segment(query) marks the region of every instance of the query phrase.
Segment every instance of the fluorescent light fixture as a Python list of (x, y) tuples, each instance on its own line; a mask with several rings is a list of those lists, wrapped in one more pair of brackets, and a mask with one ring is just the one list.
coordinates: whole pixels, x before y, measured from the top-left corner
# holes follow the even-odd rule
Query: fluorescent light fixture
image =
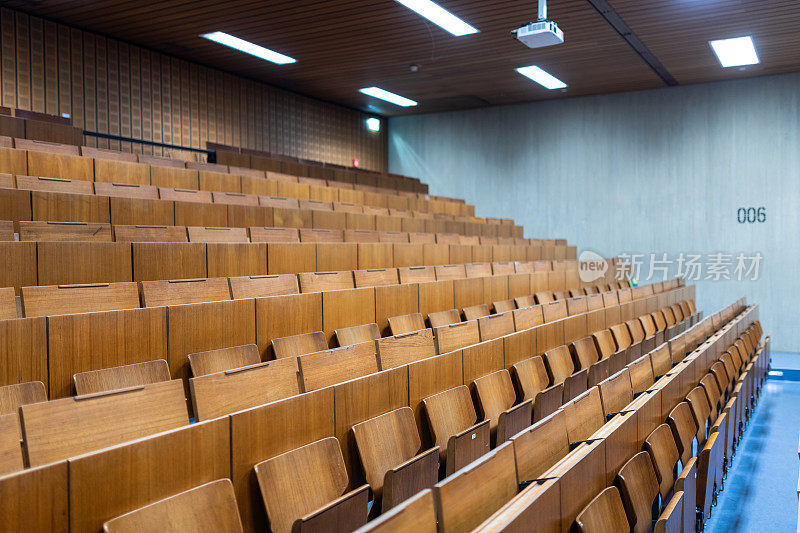
[(467, 23), (446, 10), (434, 2), (429, 0), (396, 0), (396, 1), (449, 32), (455, 36), (460, 36), (478, 33), (477, 29)]
[(369, 131), (375, 132), (379, 132), (381, 128), (381, 124), (380, 119), (373, 117), (366, 119), (366, 126)]
[(548, 89), (552, 90), (555, 89), (562, 89), (568, 86), (563, 82), (537, 66), (527, 66), (518, 68), (517, 67), (516, 71)]
[(755, 49), (751, 35), (744, 37), (710, 41), (709, 43), (722, 66), (723, 67), (731, 67), (757, 64), (760, 62)]
[(377, 87), (360, 88), (359, 92), (369, 96), (383, 100), (402, 107), (412, 107), (419, 104), (415, 101), (404, 97)]
[(294, 58), (290, 57), (223, 32), (219, 31), (200, 35), (202, 37), (207, 39), (243, 52), (277, 64), (288, 64), (297, 62)]

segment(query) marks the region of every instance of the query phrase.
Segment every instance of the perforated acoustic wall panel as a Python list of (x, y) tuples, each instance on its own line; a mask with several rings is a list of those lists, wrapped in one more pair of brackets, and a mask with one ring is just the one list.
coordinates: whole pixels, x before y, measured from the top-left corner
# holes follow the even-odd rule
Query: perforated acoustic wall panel
[[(3, 7), (0, 12), (2, 106), (53, 114), (70, 113), (74, 125), (93, 131), (204, 149), (208, 141), (347, 166), (357, 157), (362, 168), (385, 171), (387, 162), (386, 132), (372, 133), (365, 128), (367, 114), (306, 97), (96, 34), (80, 30)], [(152, 153), (153, 149), (116, 141), (87, 139), (87, 145)]]

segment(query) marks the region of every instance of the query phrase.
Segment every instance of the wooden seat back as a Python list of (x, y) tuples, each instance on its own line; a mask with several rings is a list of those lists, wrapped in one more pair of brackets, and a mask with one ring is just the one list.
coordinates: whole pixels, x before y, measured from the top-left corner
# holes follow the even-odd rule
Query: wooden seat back
[[(312, 514), (344, 495), (349, 482), (339, 442), (335, 437), (328, 437), (276, 456), (255, 465), (255, 474), (272, 531), (276, 533), (289, 533), (297, 520)], [(366, 493), (364, 493), (363, 509), (345, 513), (337, 525), (337, 530), (352, 530), (364, 524), (367, 516)]]
[(280, 243), (300, 243), (299, 229), (293, 228), (260, 227), (249, 227), (250, 242)]
[(650, 354), (646, 354), (640, 358), (628, 364), (632, 389), (634, 396), (638, 395), (649, 389), (655, 382)]
[(460, 349), (477, 344), (481, 341), (477, 321), (473, 320), (451, 324), (433, 328), (435, 338), (437, 347), (437, 353), (441, 354)]
[(449, 309), (451, 310), (440, 311), (429, 314), (428, 319), (431, 328), (435, 328), (462, 322), (461, 313), (456, 309)]
[(585, 337), (575, 341), (570, 344), (570, 350), (573, 356), (576, 369), (587, 369), (600, 360), (600, 356), (594, 341), (592, 337)]
[[(517, 493), (518, 489), (514, 459), (514, 451), (511, 443), (505, 443), (434, 486), (434, 494), (437, 507), (439, 523), (439, 531), (454, 532), (469, 532), (501, 507)], [(474, 489), (481, 486), (481, 490)]]
[(477, 421), (477, 416), (469, 389), (465, 386), (461, 385), (425, 398), (422, 401), (435, 445), (439, 446), (443, 461), (449, 438), (473, 426)]
[(296, 358), (283, 358), (191, 378), (189, 382), (195, 417), (198, 421), (207, 420), (296, 395), (301, 393), (298, 377), (298, 364)]
[(524, 360), (517, 363), (512, 366), (512, 373), (514, 377), (519, 391), (523, 400), (531, 400), (535, 399), (537, 395), (549, 386), (549, 378), (543, 356), (535, 356)]
[[(476, 320), (481, 317), (485, 317), (490, 315), (490, 310), (488, 304), (481, 304), (467, 307), (463, 309), (464, 320)], [(445, 324), (438, 324), (435, 326), (431, 325), (434, 327)], [(460, 319), (457, 321), (461, 321)]]
[(188, 355), (189, 362), (193, 377), (197, 377), (252, 365), (260, 363), (261, 361), (257, 346), (253, 344), (250, 344), (194, 353)]
[(522, 307), (513, 311), (512, 314), (514, 318), (515, 328), (516, 331), (520, 331), (538, 326), (544, 323), (544, 319), (541, 305), (534, 305), (527, 307)]
[(327, 229), (312, 229), (300, 228), (300, 238), (301, 242), (310, 243), (339, 243), (344, 242), (343, 230)]
[(651, 352), (650, 356), (654, 378), (657, 379), (669, 372), (672, 367), (672, 361), (670, 353), (669, 344), (664, 343)]
[(189, 424), (189, 420), (183, 385), (179, 379), (92, 395), (66, 398), (21, 406), (20, 410), (25, 443), (31, 467), (41, 465)]
[(169, 381), (171, 378), (167, 361), (162, 359), (157, 360), (78, 373), (73, 376), (76, 394), (80, 396), (146, 385), (148, 384)]
[(485, 277), (492, 276), (492, 269), (490, 263), (469, 263), (465, 265), (466, 276), (469, 278), (481, 277)]
[(572, 446), (574, 443), (588, 440), (596, 431), (602, 427), (605, 421), (600, 393), (598, 387), (593, 387), (572, 400), (564, 404), (562, 408), (566, 417), (568, 438)]
[(242, 299), (286, 295), (299, 293), (299, 288), (297, 276), (293, 274), (274, 274), (270, 275), (245, 276), (229, 278), (232, 299)]
[(566, 345), (561, 345), (545, 353), (544, 358), (550, 378), (550, 382), (555, 385), (563, 383), (568, 377), (572, 375), (575, 369), (569, 349)]
[(291, 336), (272, 339), (271, 343), (275, 357), (277, 358), (296, 357), (302, 355), (324, 351), (328, 346), (325, 334), (321, 331), (307, 333)]
[(95, 194), (105, 196), (117, 198), (130, 198), (156, 200), (159, 199), (157, 187), (151, 185), (141, 184), (109, 183), (99, 182), (95, 182), (94, 186), (95, 190)]
[(299, 273), (298, 276), (301, 293), (317, 292), (350, 289), (355, 288), (354, 280), (352, 271), (339, 271), (337, 272), (321, 272)]
[(375, 269), (358, 270), (354, 271), (355, 284), (356, 288), (395, 285), (399, 283), (398, 269), (394, 268), (379, 268)]
[(517, 297), (514, 299), (516, 307), (519, 309), (521, 309), (533, 306), (537, 304), (533, 295), (527, 295), (525, 296)]
[(415, 266), (413, 267), (402, 267), (398, 268), (399, 279), (401, 284), (428, 282), (436, 281), (435, 270), (433, 266)]
[(621, 469), (617, 475), (616, 483), (619, 487), (627, 517), (633, 533), (646, 533), (652, 530), (652, 511), (654, 502), (659, 493), (658, 483), (651, 459), (647, 452), (642, 451), (633, 456)]
[(517, 465), (517, 472), (520, 483), (531, 481), (541, 478), (544, 473), (569, 453), (570, 449), (570, 443), (568, 439), (566, 419), (564, 411), (560, 409), (511, 437), (514, 447)]
[(567, 317), (568, 315), (566, 300), (556, 300), (558, 301), (547, 302), (542, 305), (543, 314), (545, 322), (553, 322)]
[(667, 422), (670, 427), (680, 455), (681, 462), (685, 465), (692, 456), (692, 443), (698, 430), (698, 425), (695, 420), (690, 405), (685, 401), (679, 403), (668, 415)]
[(691, 390), (685, 399), (689, 403), (697, 428), (696, 437), (699, 446), (704, 446), (707, 436), (707, 425), (711, 417), (711, 407), (709, 404), (708, 399), (703, 388), (699, 386)]
[(500, 314), (513, 311), (517, 308), (516, 303), (514, 299), (506, 299), (508, 300), (497, 301), (492, 303), (492, 308), (494, 313)]
[(580, 533), (605, 533), (629, 531), (630, 527), (619, 491), (616, 487), (612, 486), (605, 489), (592, 500), (576, 517), (575, 526)]
[(649, 453), (653, 463), (659, 484), (659, 488), (663, 501), (673, 489), (674, 483), (674, 470), (677, 463), (680, 458), (677, 445), (674, 438), (671, 430), (668, 424), (661, 424), (654, 431), (649, 434), (645, 440), (644, 448)]
[(607, 419), (615, 414), (620, 413), (633, 401), (633, 394), (629, 369), (625, 368), (601, 382), (598, 386), (600, 392), (603, 409), (606, 419)]
[(16, 175), (17, 189), (44, 192), (57, 192), (81, 194), (90, 195), (94, 193), (93, 185), (92, 181), (67, 179), (54, 177), (30, 176)]
[(700, 382), (700, 386), (705, 392), (710, 410), (709, 415), (711, 421), (716, 420), (720, 407), (721, 393), (718, 386), (717, 381), (713, 374), (709, 373), (702, 378)]
[(649, 314), (643, 315), (638, 318), (639, 323), (638, 327), (642, 330), (644, 334), (644, 338), (650, 338), (654, 336), (657, 331), (655, 323), (652, 316)]
[(419, 313), (413, 313), (411, 314), (393, 317), (388, 318), (390, 333), (395, 336), (426, 329), (424, 317)]
[(610, 329), (618, 350), (623, 350), (629, 348), (633, 344), (633, 340), (631, 337), (630, 331), (627, 324), (615, 324)]
[(636, 319), (632, 319), (625, 322), (625, 326), (627, 326), (630, 338), (631, 344), (639, 344), (646, 338), (646, 334), (641, 322), (638, 318)]
[(142, 303), (144, 307), (152, 307), (178, 305), (206, 302), (231, 300), (230, 290), (227, 278), (217, 277), (219, 278), (205, 278), (178, 280), (146, 281), (141, 282)]
[(497, 429), (498, 421), (501, 413), (512, 407), (516, 401), (516, 396), (510, 374), (507, 370), (503, 369), (483, 376), (473, 381), (472, 386), (476, 392), (478, 403), (484, 418), (490, 420), (490, 430), (494, 433)]
[(210, 482), (145, 506), (107, 521), (103, 526), (103, 531), (109, 533), (134, 533), (143, 532), (152, 533), (168, 530), (195, 531), (205, 530), (226, 533), (235, 533), (243, 531), (232, 483), (228, 478)]
[(304, 392), (312, 391), (377, 372), (378, 367), (374, 341), (344, 347), (331, 349), (299, 356), (297, 360), (299, 367), (301, 380)]
[(23, 383), (8, 385), (0, 387), (0, 415), (11, 414), (17, 414), (19, 407), (23, 405), (47, 401), (47, 395), (44, 384), (40, 381), (33, 381)]
[(345, 328), (336, 329), (334, 334), (337, 339), (339, 346), (347, 346), (361, 343), (374, 341), (380, 338), (380, 333), (377, 324), (371, 323)]
[(17, 413), (0, 414), (0, 477), (13, 472), (23, 470), (24, 466), (23, 454), (21, 444), (21, 432)]
[(26, 317), (46, 316), (107, 311), (140, 308), (138, 285), (133, 282), (114, 283), (67, 285), (37, 286), (25, 287), (21, 288), (22, 306)]
[(423, 329), (416, 331), (377, 339), (376, 346), (378, 360), (381, 371), (393, 368), (431, 357), (436, 356), (436, 349), (432, 329)]
[(605, 359), (617, 352), (617, 345), (612, 332), (609, 328), (604, 330), (601, 330), (592, 334), (592, 339), (594, 340), (597, 351), (601, 359)]
[(537, 304), (543, 304), (555, 301), (554, 293), (550, 292), (538, 292), (533, 295)]

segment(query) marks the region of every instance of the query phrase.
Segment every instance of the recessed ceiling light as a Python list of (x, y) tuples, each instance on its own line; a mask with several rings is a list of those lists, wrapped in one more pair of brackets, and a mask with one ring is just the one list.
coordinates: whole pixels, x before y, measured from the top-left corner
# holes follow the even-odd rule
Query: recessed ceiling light
[(383, 100), (402, 107), (412, 107), (419, 104), (415, 101), (404, 97), (377, 87), (360, 88), (359, 92), (360, 92), (369, 96)]
[(373, 117), (369, 117), (371, 118), (366, 119), (366, 126), (369, 131), (374, 132), (379, 132), (381, 128), (381, 124), (380, 119)]
[(709, 43), (723, 68), (757, 64), (760, 62), (751, 36), (744, 37), (710, 41)]
[(526, 67), (521, 67), (516, 69), (516, 71), (548, 89), (552, 90), (555, 89), (562, 89), (568, 86), (563, 82), (537, 66), (528, 66)]
[(446, 10), (434, 2), (429, 0), (395, 0), (399, 3), (403, 5), (444, 29), (455, 36), (460, 36), (478, 33), (477, 29), (467, 23)]
[(288, 64), (297, 62), (294, 58), (285, 55), (228, 34), (223, 32), (219, 31), (200, 35), (202, 37), (207, 39), (243, 52), (277, 64)]

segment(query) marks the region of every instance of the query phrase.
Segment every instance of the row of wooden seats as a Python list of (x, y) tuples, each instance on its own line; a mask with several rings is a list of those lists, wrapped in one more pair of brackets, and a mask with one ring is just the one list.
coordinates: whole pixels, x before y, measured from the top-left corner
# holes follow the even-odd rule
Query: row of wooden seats
[[(11, 138), (17, 138), (79, 146), (83, 140), (82, 130), (72, 125), (71, 120), (60, 116), (0, 106), (0, 141), (4, 137), (8, 139), (8, 145), (12, 145)], [(0, 145), (4, 145), (1, 141)]]
[[(336, 350), (329, 350), (298, 357), (282, 353), (279, 361), (260, 363), (254, 345), (189, 356), (195, 377), (190, 382), (196, 418), (202, 420), (218, 417), (242, 409), (325, 387), (434, 356), (433, 341), (428, 330), (428, 347), (424, 343), (424, 331), (409, 344), (406, 336), (387, 339), (385, 344), (367, 342)], [(160, 397), (153, 405), (173, 405), (171, 421), (180, 420), (185, 408), (174, 392), (183, 389), (177, 381), (173, 387), (156, 390), (149, 385), (169, 381), (170, 375), (166, 361), (153, 361), (118, 368), (80, 373), (74, 376), (75, 387), (80, 396), (110, 394), (115, 390), (124, 389), (132, 393), (122, 398), (93, 396), (91, 407), (86, 396), (86, 404), (75, 408), (69, 400), (60, 400), (61, 410), (51, 403), (50, 413), (57, 418), (60, 411), (64, 417), (87, 409), (102, 411), (104, 403), (123, 409), (128, 401), (140, 402), (145, 412), (145, 396)], [(461, 387), (423, 400), (437, 444), (442, 446), (442, 460), (447, 452), (447, 468), (451, 473), (457, 464), (451, 456), (463, 461), (467, 458), (439, 441), (443, 438), (446, 443), (450, 435), (439, 426), (451, 429), (453, 421), (441, 419), (431, 413), (453, 413), (446, 405), (467, 388)], [(89, 437), (86, 442), (75, 441), (41, 442), (46, 460), (55, 460), (53, 455), (84, 446), (108, 444), (103, 433)], [(487, 430), (492, 419), (492, 433), (498, 428), (496, 417), (486, 412), (487, 398), (479, 393), (487, 421), (481, 425)], [(35, 431), (32, 441), (26, 440), (30, 465), (40, 464), (40, 453), (31, 454), (31, 446), (36, 446), (37, 440)], [(530, 399), (526, 397), (527, 422), (517, 416), (517, 427), (524, 427), (531, 423)], [(472, 384), (477, 390), (491, 390), (493, 374), (488, 380), (476, 381)], [(490, 340), (482, 336), (463, 341), (469, 346)], [(151, 420), (148, 428), (162, 428), (160, 414), (158, 420)], [(376, 351), (387, 351), (388, 358), (375, 360)], [(113, 438), (120, 438), (119, 434), (108, 429)], [(523, 384), (522, 395), (531, 393)], [(487, 431), (480, 442), (489, 441)], [(142, 394), (132, 394), (134, 386)], [(10, 386), (14, 389), (33, 385)], [(560, 396), (554, 407), (561, 406)], [(127, 421), (134, 425), (142, 420)], [(497, 436), (497, 442), (507, 439)], [(44, 421), (49, 417), (42, 416), (39, 420)], [(503, 415), (499, 425), (503, 428)], [(472, 420), (476, 416), (473, 407)], [(513, 388), (510, 393), (514, 402)]]
[[(304, 402), (305, 409), (309, 410), (304, 413), (306, 416), (265, 416), (258, 415), (257, 419), (274, 421), (280, 423), (284, 423), (289, 425), (286, 429), (294, 432), (300, 428), (295, 428), (298, 420), (305, 420), (307, 416), (316, 420), (320, 420), (319, 416), (323, 416), (322, 420), (324, 420), (327, 415), (324, 407), (321, 406), (326, 402), (321, 402), (319, 401), (321, 397), (314, 398), (310, 398), (309, 395), (303, 395), (306, 397), (297, 397), (296, 402)], [(393, 371), (388, 371), (389, 373), (385, 372), (374, 375), (367, 380), (364, 381), (374, 382), (378, 388), (377, 390), (385, 391), (387, 387), (387, 378), (391, 383), (390, 373)], [(357, 393), (364, 390), (363, 385), (354, 383), (350, 385), (342, 385), (343, 388), (341, 392), (343, 395), (348, 393), (344, 391), (351, 390), (350, 394)], [(79, 510), (74, 514), (76, 522), (72, 524), (75, 525), (81, 520), (85, 520), (86, 518)], [(421, 378), (426, 378), (429, 374), (425, 368), (420, 367), (417, 375)], [(399, 393), (404, 390), (413, 390), (415, 389), (405, 385), (395, 389), (397, 393)], [(248, 428), (248, 431), (253, 428), (253, 423), (246, 420), (242, 428)], [(370, 406), (371, 409), (381, 409), (382, 402), (380, 405), (376, 404)], [(261, 433), (259, 429), (259, 435), (270, 435), (274, 432)], [(342, 413), (346, 416), (351, 415), (360, 416), (354, 413), (348, 415), (346, 411)], [(344, 398), (343, 396), (344, 405), (347, 405), (346, 395)], [(71, 475), (69, 477), (70, 480), (78, 480)], [(265, 408), (274, 408), (274, 404), (269, 406), (265, 406)], [(454, 356), (449, 356), (448, 359), (452, 361)], [(71, 510), (70, 515), (72, 520), (73, 514)], [(458, 373), (460, 381), (461, 371)], [(238, 434), (237, 432), (233, 432), (232, 435)], [(76, 460), (70, 460), (71, 464)], [(81, 505), (77, 501), (75, 505)], [(76, 500), (72, 498), (71, 502), (76, 501)], [(337, 394), (335, 389), (333, 395)], [(189, 448), (195, 449), (195, 447), (193, 446)], [(290, 406), (287, 402), (286, 407)], [(393, 376), (398, 375), (395, 372)], [(427, 363), (423, 361), (419, 363)], [(254, 413), (249, 413), (247, 414), (251, 415)], [(348, 431), (350, 426), (347, 426)], [(227, 435), (227, 429), (225, 434)], [(275, 433), (281, 433), (279, 431)], [(408, 371), (410, 372), (410, 367)]]
[[(669, 348), (675, 365), (662, 378), (641, 372), (649, 366), (638, 361), (636, 372), (629, 364), (629, 377), (622, 373), (601, 384), (597, 392), (589, 391), (564, 408), (564, 422), (558, 422), (558, 415), (534, 425), (528, 435), (524, 432), (514, 438), (514, 445), (525, 445), (525, 453), (517, 455), (517, 467), (526, 470), (528, 465), (535, 465), (529, 475), (519, 479), (535, 480), (528, 488), (520, 487), (520, 492), (509, 501), (489, 497), (490, 512), (472, 514), (468, 508), (460, 508), (474, 520), (471, 528), (486, 519), (475, 531), (570, 531), (579, 511), (598, 492), (613, 482), (617, 474), (623, 476), (642, 465), (641, 455), (628, 468), (623, 465), (644, 446), (656, 449), (655, 438), (665, 436), (663, 423), (696, 381), (706, 347), (686, 357), (686, 337), (697, 331), (714, 332), (709, 323), (701, 323), (671, 341)], [(609, 520), (593, 531), (652, 531), (652, 524), (632, 521), (630, 527)], [(686, 464), (685, 456), (678, 489), (693, 490), (696, 468)], [(662, 463), (661, 473), (669, 474), (669, 482), (660, 477), (654, 490), (668, 496), (674, 481), (672, 470)], [(557, 465), (548, 469), (536, 460), (545, 457), (551, 461), (561, 459)], [(742, 317), (735, 327), (738, 332), (753, 316)], [(692, 527), (683, 531), (694, 531), (694, 514), (691, 510), (687, 523)], [(650, 511), (650, 503), (645, 506), (636, 506), (636, 510)], [(604, 413), (613, 415), (603, 427)], [(571, 453), (568, 443), (580, 442)], [(680, 527), (669, 531), (682, 531)]]
[[(757, 343), (762, 331), (756, 321), (716, 360), (711, 369), (678, 405), (670, 411), (666, 422), (654, 430), (645, 441), (645, 450), (634, 455), (619, 471), (612, 486), (605, 489), (584, 508), (576, 519), (577, 529), (582, 532), (617, 531), (687, 531), (702, 530), (704, 521), (709, 518), (713, 499), (721, 488), (725, 473), (732, 459), (735, 444), (742, 433), (766, 376), (765, 357)], [(693, 455), (693, 442), (697, 448), (697, 455)], [(679, 476), (674, 475), (680, 465)]]
[(268, 227), (209, 227), (112, 225), (108, 223), (43, 221), (22, 221), (16, 222), (0, 220), (0, 241), (60, 241), (127, 242), (262, 242), (270, 243), (287, 242), (338, 242), (436, 244), (447, 244), (476, 246), (497, 244), (504, 245), (530, 245), (529, 240), (508, 238), (491, 238), (441, 233), (437, 234), (398, 232), (380, 232), (375, 230), (353, 229), (327, 229)]
[[(468, 219), (474, 215), (474, 207), (462, 203), (431, 200), (427, 196), (416, 193), (389, 191), (372, 187), (276, 173), (233, 168), (222, 165), (191, 163), (186, 166), (179, 160), (164, 160), (140, 154), (137, 162), (103, 157), (109, 154), (78, 155), (78, 147), (25, 140), (17, 140), (15, 149), (1, 145), (9, 143), (0, 139), (0, 172), (17, 175), (84, 181), (90, 185), (94, 182), (108, 184), (150, 186), (193, 190), (223, 192), (235, 194), (248, 193), (266, 196), (284, 196), (297, 199), (347, 203), (417, 211), (447, 218)], [(134, 156), (130, 154), (117, 153), (113, 156)]]
[[(415, 268), (420, 265), (440, 266), (476, 263), (503, 263), (510, 266), (505, 271), (514, 272), (513, 264), (541, 261), (544, 248), (499, 246), (479, 247), (456, 245), (385, 243), (202, 243), (41, 241), (0, 243), (0, 286), (19, 288), (36, 285), (57, 285), (246, 276), (395, 268)], [(557, 262), (572, 261), (562, 257)], [(536, 272), (528, 277), (540, 275), (544, 272)]]

